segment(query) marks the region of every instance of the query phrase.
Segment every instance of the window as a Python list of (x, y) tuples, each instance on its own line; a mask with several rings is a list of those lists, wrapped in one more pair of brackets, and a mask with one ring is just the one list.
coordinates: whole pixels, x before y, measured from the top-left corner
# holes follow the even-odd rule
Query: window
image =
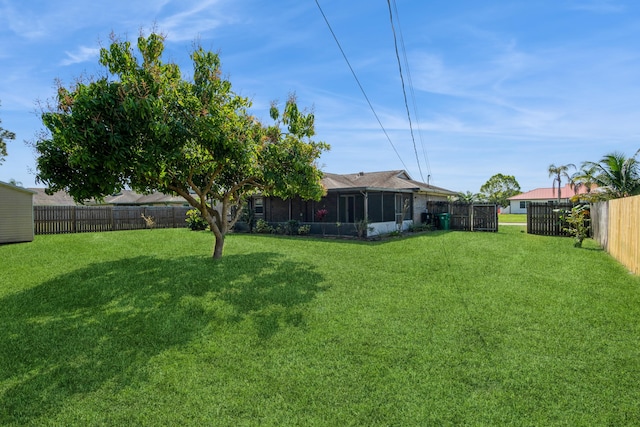
[(263, 218), (264, 214), (264, 204), (263, 197), (258, 197), (254, 198), (254, 213), (257, 218)]
[(520, 201), (520, 209), (526, 209), (526, 201)]

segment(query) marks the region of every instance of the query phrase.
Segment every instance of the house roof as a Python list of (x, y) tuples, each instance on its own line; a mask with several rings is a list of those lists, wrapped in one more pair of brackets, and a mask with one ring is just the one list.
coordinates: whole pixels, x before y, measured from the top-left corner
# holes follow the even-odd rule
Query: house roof
[(323, 183), (328, 190), (344, 190), (348, 189), (377, 190), (384, 189), (407, 190), (434, 193), (446, 195), (452, 195), (456, 194), (455, 192), (439, 187), (413, 180), (405, 170), (392, 170), (391, 171), (369, 172), (363, 172), (347, 174), (340, 174), (324, 173)]
[(20, 192), (35, 194), (35, 192), (29, 189), (23, 187), (0, 181), (0, 186), (1, 186)]
[(146, 195), (137, 193), (131, 190), (121, 190), (117, 195), (111, 196), (105, 198), (105, 203), (113, 205), (137, 205), (160, 204), (182, 204), (186, 203), (186, 200), (180, 196), (173, 196), (157, 192)]
[[(508, 200), (550, 200), (557, 199), (558, 195), (558, 188), (539, 188), (508, 198)], [(561, 197), (564, 199), (568, 199), (577, 194), (584, 194), (588, 191), (584, 186), (572, 188), (570, 184), (566, 184), (561, 190)]]
[[(181, 197), (168, 195), (161, 193), (154, 193), (147, 195), (140, 194), (130, 190), (123, 190), (116, 195), (105, 197), (103, 204), (114, 205), (140, 205), (163, 204), (183, 204), (187, 201)], [(34, 193), (33, 205), (38, 206), (68, 206), (77, 204), (69, 194), (63, 191), (58, 191), (51, 195), (47, 195), (44, 188), (33, 188), (28, 190)], [(86, 204), (93, 205), (98, 204), (94, 199), (86, 201)]]

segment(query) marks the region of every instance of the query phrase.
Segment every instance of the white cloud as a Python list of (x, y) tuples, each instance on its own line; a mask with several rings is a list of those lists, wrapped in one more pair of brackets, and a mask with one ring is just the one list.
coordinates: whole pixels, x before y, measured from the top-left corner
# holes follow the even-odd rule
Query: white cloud
[(92, 60), (98, 56), (100, 49), (96, 47), (91, 47), (81, 46), (74, 52), (65, 51), (67, 58), (61, 61), (61, 65), (66, 66), (89, 61)]

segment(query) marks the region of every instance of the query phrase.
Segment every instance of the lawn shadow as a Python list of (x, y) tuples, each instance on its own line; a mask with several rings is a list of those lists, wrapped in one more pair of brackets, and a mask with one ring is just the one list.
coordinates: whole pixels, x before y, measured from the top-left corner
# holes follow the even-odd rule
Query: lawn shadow
[(245, 333), (253, 327), (256, 343), (267, 340), (283, 328), (298, 327), (304, 324), (305, 305), (324, 289), (323, 277), (309, 265), (291, 261), (272, 253), (254, 253), (245, 255), (230, 255), (216, 262), (202, 257), (187, 257), (168, 259), (144, 256), (94, 264), (55, 278), (33, 288), (0, 299), (0, 420), (0, 424), (30, 424), (40, 417), (54, 414), (72, 397), (95, 391), (106, 384), (119, 389), (139, 380), (149, 359), (170, 348), (186, 345), (206, 330), (239, 327)]

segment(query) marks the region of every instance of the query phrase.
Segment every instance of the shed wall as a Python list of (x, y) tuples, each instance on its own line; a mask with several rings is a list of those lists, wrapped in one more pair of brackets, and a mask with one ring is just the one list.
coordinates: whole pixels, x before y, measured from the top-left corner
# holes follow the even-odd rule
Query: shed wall
[(32, 201), (33, 195), (31, 192), (10, 186), (4, 185), (0, 185), (0, 244), (5, 243), (30, 242), (34, 240), (33, 211)]

